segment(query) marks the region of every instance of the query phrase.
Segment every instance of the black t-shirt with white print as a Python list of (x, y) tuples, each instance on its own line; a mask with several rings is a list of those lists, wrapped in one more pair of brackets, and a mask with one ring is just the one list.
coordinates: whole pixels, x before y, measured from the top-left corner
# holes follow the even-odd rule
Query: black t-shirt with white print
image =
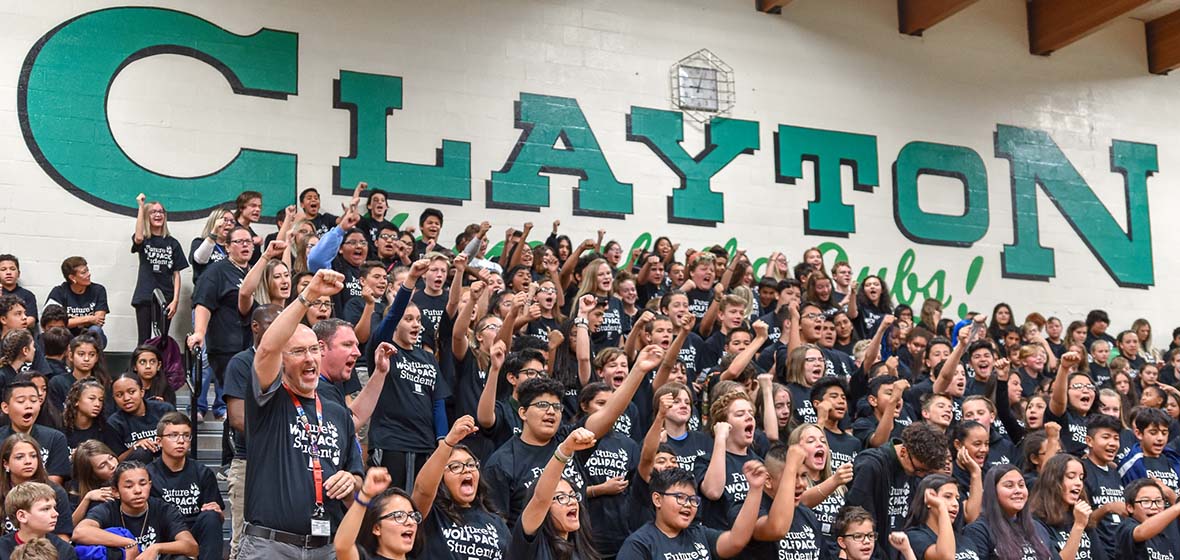
[(420, 288), (414, 292), (411, 300), (419, 309), (421, 313), (421, 330), (417, 346), (426, 346), (432, 349), (438, 349), (438, 333), (441, 322), (446, 310), (446, 305), (449, 297), (446, 290), (436, 296), (430, 295)]
[[(107, 293), (105, 287), (96, 283), (92, 283), (80, 294), (73, 293), (67, 281), (53, 288), (49, 294), (47, 303), (57, 303), (64, 308), (69, 318), (74, 318), (92, 315), (100, 311), (109, 313), (110, 309), (108, 303)], [(79, 327), (70, 330), (76, 335), (81, 333), (85, 328)]]
[[(594, 448), (578, 453), (576, 460), (582, 463), (587, 487), (601, 484), (612, 478), (619, 477), (629, 481), (639, 463), (640, 447), (633, 439), (612, 430), (599, 440)], [(608, 554), (618, 549), (629, 533), (629, 505), (628, 495), (624, 492), (616, 495), (588, 497), (583, 503), (590, 514), (592, 534), (596, 549), (601, 553)]]
[(333, 316), (342, 317), (347, 304), (355, 298), (361, 298), (363, 306), (362, 289), (362, 279), (359, 267), (351, 265), (343, 256), (337, 255), (331, 262), (331, 269), (344, 275), (343, 289), (332, 297), (334, 308)]
[[(66, 480), (71, 479), (72, 473), (71, 452), (67, 438), (59, 431), (49, 427), (33, 423), (28, 434), (35, 439), (41, 447), (39, 451), (42, 463), (48, 475), (53, 476), (59, 476)], [(0, 442), (13, 434), (11, 423), (0, 427)]]
[[(221, 245), (215, 244), (214, 248), (210, 254), (209, 260), (204, 265), (194, 260), (191, 263), (193, 271), (193, 282), (194, 287), (207, 267), (226, 259), (228, 254), (225, 247)], [(205, 238), (198, 237), (192, 240), (189, 253), (190, 257), (195, 254), (197, 250), (204, 242)]]
[[(792, 523), (786, 535), (781, 539), (773, 542), (759, 541), (752, 538), (742, 556), (754, 560), (819, 560), (825, 557), (825, 541), (820, 522), (810, 509), (801, 504), (796, 504)], [(773, 504), (772, 498), (764, 495), (759, 510), (759, 516), (768, 515)], [(731, 521), (736, 518), (742, 504), (736, 504), (730, 515)]]
[(391, 359), (391, 364), (370, 424), (369, 440), (372, 448), (405, 452), (428, 453), (437, 447), (433, 413), (434, 401), (451, 397), (451, 389), (439, 372), (439, 366), (433, 355), (422, 348), (407, 349), (398, 347), (397, 352)]
[[(52, 534), (71, 535), (74, 529), (74, 524), (72, 518), (73, 506), (72, 508), (68, 493), (60, 486), (50, 481), (48, 484), (54, 492), (55, 508), (58, 513), (58, 518), (53, 530)], [(4, 516), (3, 525), (3, 533), (10, 534), (17, 531), (17, 527), (11, 518)], [(7, 558), (5, 555), (0, 557)]]
[(124, 513), (121, 509), (121, 502), (117, 500), (99, 504), (88, 512), (85, 518), (97, 522), (101, 528), (123, 527), (130, 532), (142, 549), (157, 543), (165, 543), (175, 541), (178, 535), (189, 530), (183, 516), (175, 506), (155, 496), (148, 498), (147, 513), (135, 516)]
[[(1053, 552), (1060, 554), (1069, 539), (1072, 527), (1072, 515), (1070, 520), (1061, 525), (1054, 526), (1040, 519), (1035, 519), (1040, 528), (1048, 538), (1044, 540), (1047, 547)], [(1094, 529), (1086, 529), (1083, 533), (1074, 560), (1107, 560), (1106, 550), (1101, 544)]]
[[(157, 435), (157, 429), (159, 421), (164, 415), (176, 410), (171, 404), (162, 401), (144, 400), (145, 412), (144, 416), (138, 416), (118, 410), (110, 416), (108, 423), (118, 446), (112, 449), (116, 454), (120, 455), (134, 446), (135, 442), (145, 439), (155, 439)], [(159, 457), (159, 451), (154, 454)]]
[(421, 526), (424, 548), (419, 558), (434, 560), (468, 560), (474, 558), (490, 560), (502, 560), (506, 555), (510, 542), (510, 531), (504, 520), (498, 515), (489, 512), (475, 504), (471, 507), (457, 508), (462, 521), (457, 522), (451, 519), (440, 509), (437, 502)]
[(181, 271), (188, 267), (188, 262), (178, 241), (170, 236), (154, 236), (145, 237), (141, 244), (132, 243), (131, 252), (138, 254), (139, 262), (138, 277), (132, 297), (132, 305), (151, 303), (152, 291), (158, 288), (163, 292), (166, 302), (170, 302), (174, 296), (173, 273)]
[(209, 503), (215, 503), (224, 510), (225, 505), (220, 493), (216, 476), (209, 467), (188, 459), (180, 471), (172, 471), (161, 459), (157, 459), (147, 466), (152, 484), (152, 495), (173, 504), (189, 523), (201, 512), (202, 505)]
[[(316, 399), (295, 395), (307, 417), (305, 422), (299, 419), (292, 398), (295, 392), (286, 390), (279, 377), (268, 387), (260, 387), (256, 377), (251, 383), (251, 390), (245, 402), (246, 431), (250, 434), (247, 457), (245, 520), (253, 524), (301, 535), (311, 534), (310, 519), (315, 507), (315, 492), (313, 484), (312, 442), (317, 446), (323, 481), (327, 480), (341, 470), (363, 477), (364, 471), (351, 413), (337, 401), (322, 397), (318, 399), (323, 412), (322, 424), (316, 410)], [(324, 495), (324, 507), (334, 529), (344, 515), (343, 503)]]
[[(1106, 466), (1099, 466), (1087, 457), (1082, 459), (1084, 471), (1084, 484), (1091, 506), (1095, 510), (1104, 505), (1112, 503), (1121, 504), (1125, 502), (1123, 485), (1116, 467), (1112, 465)], [(1115, 551), (1114, 547), (1118, 526), (1125, 520), (1125, 516), (1111, 513), (1106, 515), (1099, 520), (1096, 530), (1097, 537), (1107, 551), (1109, 556), (1113, 556)]]
[(203, 273), (195, 288), (193, 296), (193, 304), (202, 306), (211, 311), (205, 338), (206, 347), (210, 353), (231, 354), (241, 351), (250, 346), (253, 338), (248, 329), (248, 323), (239, 312), (238, 301), (239, 289), (246, 275), (246, 269), (240, 268), (230, 260), (226, 259), (210, 266)]
[(675, 536), (670, 538), (651, 522), (641, 527), (626, 539), (615, 560), (711, 560), (717, 557), (717, 543), (723, 531), (707, 527), (699, 523), (694, 523)]
[(689, 305), (689, 311), (696, 317), (698, 321), (703, 318), (714, 298), (714, 292), (710, 290), (696, 288), (686, 292)]
[[(743, 456), (726, 451), (724, 485), (720, 499), (716, 500), (703, 499), (699, 519), (707, 526), (723, 530), (728, 529), (728, 517), (730, 507), (745, 500), (749, 491), (749, 483), (744, 474), (743, 467), (747, 461), (762, 461), (751, 447)], [(709, 460), (703, 459), (697, 463), (697, 470), (694, 474), (699, 486), (707, 471)]]
[(631, 331), (631, 318), (624, 312), (622, 301), (612, 295), (609, 299), (601, 322), (591, 337), (592, 349), (595, 353), (603, 348), (622, 346), (622, 335)]
[(1115, 550), (1124, 553), (1130, 553), (1129, 558), (1137, 560), (1141, 559), (1154, 560), (1180, 560), (1180, 530), (1175, 522), (1168, 523), (1159, 534), (1143, 542), (1136, 542), (1134, 538), (1134, 530), (1141, 524), (1133, 518), (1128, 518), (1117, 528)]
[[(542, 472), (558, 445), (578, 426), (574, 424), (565, 424), (558, 429), (556, 434), (546, 445), (536, 446), (526, 443), (518, 436), (513, 437), (495, 451), (483, 465), (482, 475), (486, 480), (490, 491), (489, 495), (496, 509), (504, 514), (510, 524), (515, 524), (524, 508), (530, 489)], [(562, 476), (571, 481), (575, 491), (584, 494), (586, 486), (582, 468), (578, 461), (571, 460), (563, 469)]]

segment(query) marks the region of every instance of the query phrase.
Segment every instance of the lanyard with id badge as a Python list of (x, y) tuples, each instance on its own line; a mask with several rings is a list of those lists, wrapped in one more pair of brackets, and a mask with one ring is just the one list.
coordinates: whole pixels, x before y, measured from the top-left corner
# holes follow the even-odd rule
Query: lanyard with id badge
[(313, 485), (315, 493), (315, 506), (311, 518), (311, 536), (318, 537), (331, 537), (331, 524), (324, 507), (323, 492), (323, 476), (317, 439), (319, 434), (323, 432), (323, 414), (321, 402), (317, 392), (315, 399), (315, 404), (317, 415), (317, 424), (320, 430), (313, 433), (311, 423), (295, 393), (284, 383), (284, 387), (291, 399), (296, 411), (298, 421), (302, 422), (302, 427), (308, 435), (314, 481)]

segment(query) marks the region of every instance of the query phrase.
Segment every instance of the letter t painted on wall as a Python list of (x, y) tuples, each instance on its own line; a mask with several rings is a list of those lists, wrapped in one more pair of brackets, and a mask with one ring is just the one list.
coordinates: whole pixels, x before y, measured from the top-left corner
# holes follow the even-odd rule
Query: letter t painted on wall
[(841, 165), (851, 166), (855, 190), (870, 192), (879, 184), (876, 136), (784, 125), (780, 125), (775, 135), (776, 182), (791, 184), (802, 177), (802, 160), (812, 161), (815, 171), (815, 197), (804, 212), (804, 228), (806, 234), (845, 237), (855, 231), (855, 209), (842, 201)]

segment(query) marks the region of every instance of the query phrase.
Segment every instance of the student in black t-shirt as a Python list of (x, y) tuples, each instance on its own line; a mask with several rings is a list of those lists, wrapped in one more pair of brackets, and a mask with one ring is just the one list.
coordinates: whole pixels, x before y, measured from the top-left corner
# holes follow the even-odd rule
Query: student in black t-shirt
[[(825, 557), (826, 541), (820, 522), (808, 507), (802, 503), (802, 497), (809, 484), (803, 466), (806, 453), (801, 446), (789, 447), (777, 442), (768, 452), (764, 464), (769, 479), (763, 486), (764, 497), (760, 506), (752, 537), (744, 552), (756, 560), (768, 560), (788, 557), (799, 560), (818, 560)], [(730, 512), (730, 518), (736, 518), (744, 504), (740, 508), (735, 505)]]
[(1056, 422), (1062, 426), (1062, 446), (1065, 451), (1080, 457), (1085, 451), (1086, 421), (1096, 401), (1096, 387), (1087, 374), (1072, 371), (1083, 359), (1078, 353), (1068, 352), (1061, 356), (1059, 368), (1050, 392), (1049, 407), (1045, 417), (1046, 421)]
[(468, 447), (459, 442), (467, 440), (478, 430), (472, 416), (463, 416), (456, 421), (446, 437), (442, 439), (416, 478), (412, 496), (416, 509), (424, 515), (422, 527), (424, 548), (420, 557), (441, 560), (465, 560), (472, 558), (499, 560), (504, 557), (509, 544), (510, 534), (506, 523), (494, 510), (488, 497), (488, 491), (479, 471), (480, 462)]
[(559, 558), (598, 558), (591, 542), (588, 524), (584, 522), (582, 502), (584, 497), (582, 492), (562, 475), (576, 453), (592, 448), (596, 443), (595, 431), (585, 428), (578, 428), (571, 431), (564, 441), (553, 447), (553, 452), (546, 462), (532, 489), (532, 493), (513, 528), (511, 543), (508, 550), (508, 559), (527, 558), (538, 560), (555, 560)]
[(1029, 505), (1037, 522), (1048, 538), (1043, 540), (1048, 547), (1063, 558), (1102, 560), (1106, 558), (1106, 551), (1099, 541), (1095, 532), (1088, 527), (1092, 509), (1086, 496), (1084, 479), (1085, 473), (1082, 461), (1068, 454), (1058, 454), (1047, 461), (1030, 496)]
[(1096, 414), (1089, 419), (1087, 440), (1088, 454), (1082, 461), (1085, 474), (1084, 480), (1087, 496), (1093, 509), (1090, 521), (1097, 521), (1096, 532), (1101, 545), (1106, 549), (1108, 557), (1116, 556), (1115, 535), (1118, 527), (1127, 515), (1127, 504), (1123, 498), (1124, 490), (1117, 469), (1115, 459), (1120, 447), (1120, 434), (1122, 427), (1119, 419), (1103, 414)]
[(99, 340), (102, 347), (106, 346), (107, 339), (103, 329), (106, 317), (110, 310), (107, 299), (107, 293), (104, 286), (92, 282), (90, 270), (86, 259), (80, 256), (72, 256), (62, 261), (61, 270), (65, 282), (53, 288), (48, 296), (47, 305), (56, 304), (63, 306), (69, 316), (68, 325), (75, 335), (87, 333)]
[(71, 515), (74, 525), (80, 523), (91, 509), (99, 504), (114, 500), (117, 496), (112, 486), (112, 481), (118, 462), (117, 458), (108, 446), (97, 440), (87, 440), (78, 445), (73, 454), (73, 476), (70, 482), (71, 486), (69, 497), (73, 509), (68, 512), (62, 512), (62, 515)]
[[(298, 323), (311, 300), (330, 296), (344, 288), (342, 275), (331, 270), (320, 270), (306, 289), (282, 312), (261, 337), (253, 360), (254, 377), (245, 404), (245, 426), (250, 438), (247, 453), (249, 467), (246, 472), (245, 519), (247, 523), (238, 553), (247, 557), (273, 555), (281, 543), (296, 539), (303, 544), (305, 558), (328, 558), (332, 553), (330, 534), (344, 514), (344, 501), (354, 494), (362, 468), (352, 415), (338, 401), (321, 394), (320, 346), (313, 330)], [(323, 482), (318, 490), (313, 486), (317, 478)]]
[[(68, 495), (62, 487), (48, 478), (43, 462), (39, 443), (27, 434), (15, 433), (5, 438), (0, 446), (0, 464), (4, 469), (3, 476), (0, 476), (0, 495), (5, 495), (13, 488), (25, 482), (36, 482), (49, 485), (54, 492), (55, 507), (66, 513), (70, 507)], [(70, 515), (61, 515), (55, 525), (53, 532), (66, 538), (72, 533), (74, 526)], [(14, 529), (11, 518), (6, 518), (0, 526), (3, 531), (8, 532)]]
[[(77, 558), (75, 551), (68, 541), (68, 534), (63, 538), (54, 533), (61, 517), (68, 517), (68, 512), (57, 512), (56, 493), (53, 488), (45, 484), (34, 482), (26, 482), (15, 487), (7, 493), (4, 499), (5, 512), (15, 529), (0, 539), (0, 558), (18, 558), (14, 550), (23, 545), (27, 547), (38, 541), (48, 544), (47, 551), (55, 555), (44, 557), (59, 560), (72, 560)], [(22, 558), (36, 558), (33, 556), (22, 556)]]
[(834, 522), (837, 514), (844, 505), (848, 489), (847, 485), (853, 479), (853, 462), (846, 462), (837, 468), (833, 468), (832, 454), (824, 433), (818, 426), (811, 424), (802, 424), (794, 429), (789, 435), (786, 441), (789, 446), (800, 449), (804, 457), (799, 469), (803, 474), (804, 487), (800, 495), (800, 504), (813, 510), (821, 535), (831, 537)]
[(958, 486), (954, 479), (944, 474), (932, 474), (924, 477), (915, 490), (904, 532), (913, 555), (913, 560), (953, 560), (955, 556), (956, 542), (956, 531), (954, 525), (959, 513), (960, 503), (960, 494)]
[(372, 467), (367, 472), (363, 484), (341, 522), (334, 541), (334, 558), (341, 560), (405, 560), (418, 551), (420, 541), (419, 528), (423, 518), (411, 498), (404, 490), (392, 486), (388, 471), (382, 467)]
[(1026, 560), (1042, 560), (1053, 557), (1032, 517), (1031, 508), (1027, 507), (1028, 492), (1024, 478), (1015, 465), (999, 465), (989, 472), (984, 483), (983, 511), (980, 518), (963, 529), (959, 538), (957, 558), (976, 560), (1003, 559)]
[(33, 334), (27, 330), (22, 328), (10, 331), (0, 338), (0, 388), (13, 381), (18, 373), (27, 366), (31, 365), (36, 355), (36, 347)]
[[(134, 461), (121, 463), (115, 472), (114, 483), (119, 500), (104, 503), (90, 511), (74, 531), (75, 543), (126, 549), (137, 548), (140, 555), (179, 555), (193, 557), (198, 556), (198, 546), (178, 509), (169, 502), (151, 496), (152, 484), (146, 465)], [(111, 527), (122, 527), (132, 533), (132, 538), (122, 537), (108, 531)]]
[(160, 446), (158, 435), (158, 423), (165, 414), (176, 411), (174, 407), (166, 402), (153, 400), (145, 400), (141, 381), (133, 372), (127, 372), (116, 377), (112, 384), (112, 396), (119, 409), (109, 417), (108, 422), (114, 437), (114, 449), (120, 456), (121, 460), (153, 459), (159, 456)]
[(116, 440), (103, 415), (105, 391), (101, 383), (94, 379), (89, 378), (78, 381), (69, 388), (63, 415), (63, 432), (72, 455), (73, 451), (87, 440), (98, 440), (110, 446)]
[[(920, 422), (912, 424), (902, 432), (900, 441), (889, 445), (864, 451), (857, 455), (854, 465), (854, 477), (845, 500), (845, 504), (861, 506), (873, 514), (878, 532), (878, 549), (886, 550), (889, 531), (897, 530), (908, 515), (908, 508), (913, 488), (918, 484), (918, 478), (945, 466), (948, 459), (948, 447), (944, 434), (931, 426)], [(889, 558), (897, 558), (890, 552)]]
[(746, 470), (747, 479), (751, 482), (752, 497), (739, 509), (731, 530), (722, 532), (694, 522), (701, 499), (696, 492), (692, 474), (680, 468), (670, 468), (652, 474), (650, 491), (644, 496), (656, 509), (655, 519), (642, 527), (626, 539), (617, 560), (661, 560), (667, 558), (731, 558), (737, 556), (746, 546), (755, 530), (756, 524), (764, 522), (757, 517), (761, 504), (762, 488), (768, 477), (766, 469), (752, 461)]
[[(959, 485), (958, 493), (961, 498), (966, 522), (971, 522), (979, 517), (983, 492), (983, 478), (990, 467), (988, 459), (990, 455), (990, 447), (987, 428), (973, 420), (966, 420), (953, 426), (949, 433), (952, 441), (953, 463), (951, 467), (951, 476)], [(1010, 459), (1006, 458), (1001, 464), (1007, 464)]]
[(161, 456), (146, 467), (152, 480), (152, 495), (170, 503), (178, 509), (199, 546), (198, 560), (221, 560), (223, 555), (222, 523), (224, 506), (215, 474), (206, 466), (188, 458), (188, 452), (194, 436), (190, 421), (181, 413), (173, 411), (166, 414), (159, 420), (158, 433), (161, 449)]
[(27, 326), (29, 322), (29, 317), (26, 313), (26, 303), (15, 295), (0, 295), (0, 335), (6, 335), (11, 332), (23, 330), (27, 331), (31, 333), (35, 330), (35, 323), (33, 327)]
[(5, 399), (0, 408), (8, 416), (9, 424), (0, 428), (0, 438), (6, 438), (14, 434), (25, 434), (39, 442), (38, 449), (46, 470), (54, 483), (60, 485), (70, 477), (69, 452), (65, 436), (55, 429), (35, 424), (42, 405), (40, 392), (33, 383), (26, 381), (16, 381), (4, 389)]
[[(616, 426), (599, 439), (594, 449), (580, 454), (575, 459), (583, 466), (586, 485), (585, 506), (589, 513), (592, 536), (597, 551), (605, 557), (614, 556), (628, 533), (628, 500), (626, 494), (631, 479), (637, 467), (640, 454), (640, 447), (631, 436), (620, 431), (616, 421)], [(595, 382), (584, 387), (579, 396), (579, 421), (604, 408), (615, 389), (604, 382)]]
[(438, 348), (438, 331), (443, 315), (447, 311), (449, 296), (444, 290), (449, 267), (449, 260), (445, 254), (438, 252), (431, 252), (422, 259), (428, 264), (417, 277), (422, 277), (422, 289), (416, 289), (411, 301), (421, 310), (421, 329), (414, 342), (415, 347), (426, 347), (430, 353)]
[(871, 407), (871, 414), (858, 418), (852, 425), (853, 434), (862, 441), (864, 450), (888, 445), (891, 440), (899, 438), (903, 429), (912, 423), (912, 415), (903, 399), (904, 392), (909, 385), (908, 381), (899, 379), (893, 375), (881, 374), (871, 379), (868, 384), (866, 403)]
[(1173, 500), (1170, 506), (1165, 498), (1164, 489), (1155, 479), (1138, 479), (1126, 486), (1125, 499), (1130, 515), (1118, 528), (1116, 536), (1116, 549), (1123, 552), (1130, 551), (1133, 559), (1162, 560), (1180, 558), (1180, 531), (1177, 527), (1176, 520), (1180, 515), (1180, 501)]
[[(38, 316), (38, 309), (35, 295), (27, 289), (19, 285), (20, 275), (20, 266), (18, 258), (11, 254), (0, 254), (0, 296), (16, 296), (23, 304), (25, 317), (23, 328), (36, 329)], [(0, 316), (6, 315), (8, 310), (0, 310)], [(21, 325), (12, 324), (10, 329)]]
[(339, 218), (327, 212), (321, 212), (321, 199), (317, 189), (313, 187), (302, 190), (298, 199), (305, 218), (311, 222), (314, 228), (313, 234), (317, 236), (322, 236), (339, 223)]
[(157, 289), (163, 293), (165, 309), (165, 318), (160, 332), (166, 336), (169, 330), (169, 325), (177, 310), (180, 292), (180, 271), (189, 266), (179, 242), (169, 232), (165, 208), (157, 201), (145, 202), (146, 196), (141, 192), (136, 198), (138, 210), (131, 252), (139, 255), (138, 276), (131, 302), (135, 310), (138, 332), (137, 341), (142, 342), (152, 337), (153, 306), (157, 305), (152, 292)]
[(727, 526), (727, 517), (733, 505), (747, 499), (750, 491), (748, 482), (744, 476), (743, 465), (752, 460), (760, 461), (760, 457), (752, 450), (756, 426), (753, 405), (749, 396), (740, 389), (720, 395), (710, 403), (709, 426), (714, 433), (714, 444), (709, 460), (698, 462), (698, 470), (695, 474), (700, 482), (701, 494), (706, 500), (702, 513), (702, 520), (707, 526), (717, 529)]

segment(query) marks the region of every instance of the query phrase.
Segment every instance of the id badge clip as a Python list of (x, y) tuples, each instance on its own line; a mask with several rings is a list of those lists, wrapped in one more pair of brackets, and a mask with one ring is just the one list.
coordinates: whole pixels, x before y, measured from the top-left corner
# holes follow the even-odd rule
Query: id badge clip
[(311, 536), (318, 537), (331, 537), (331, 523), (322, 507), (317, 507), (311, 519)]

